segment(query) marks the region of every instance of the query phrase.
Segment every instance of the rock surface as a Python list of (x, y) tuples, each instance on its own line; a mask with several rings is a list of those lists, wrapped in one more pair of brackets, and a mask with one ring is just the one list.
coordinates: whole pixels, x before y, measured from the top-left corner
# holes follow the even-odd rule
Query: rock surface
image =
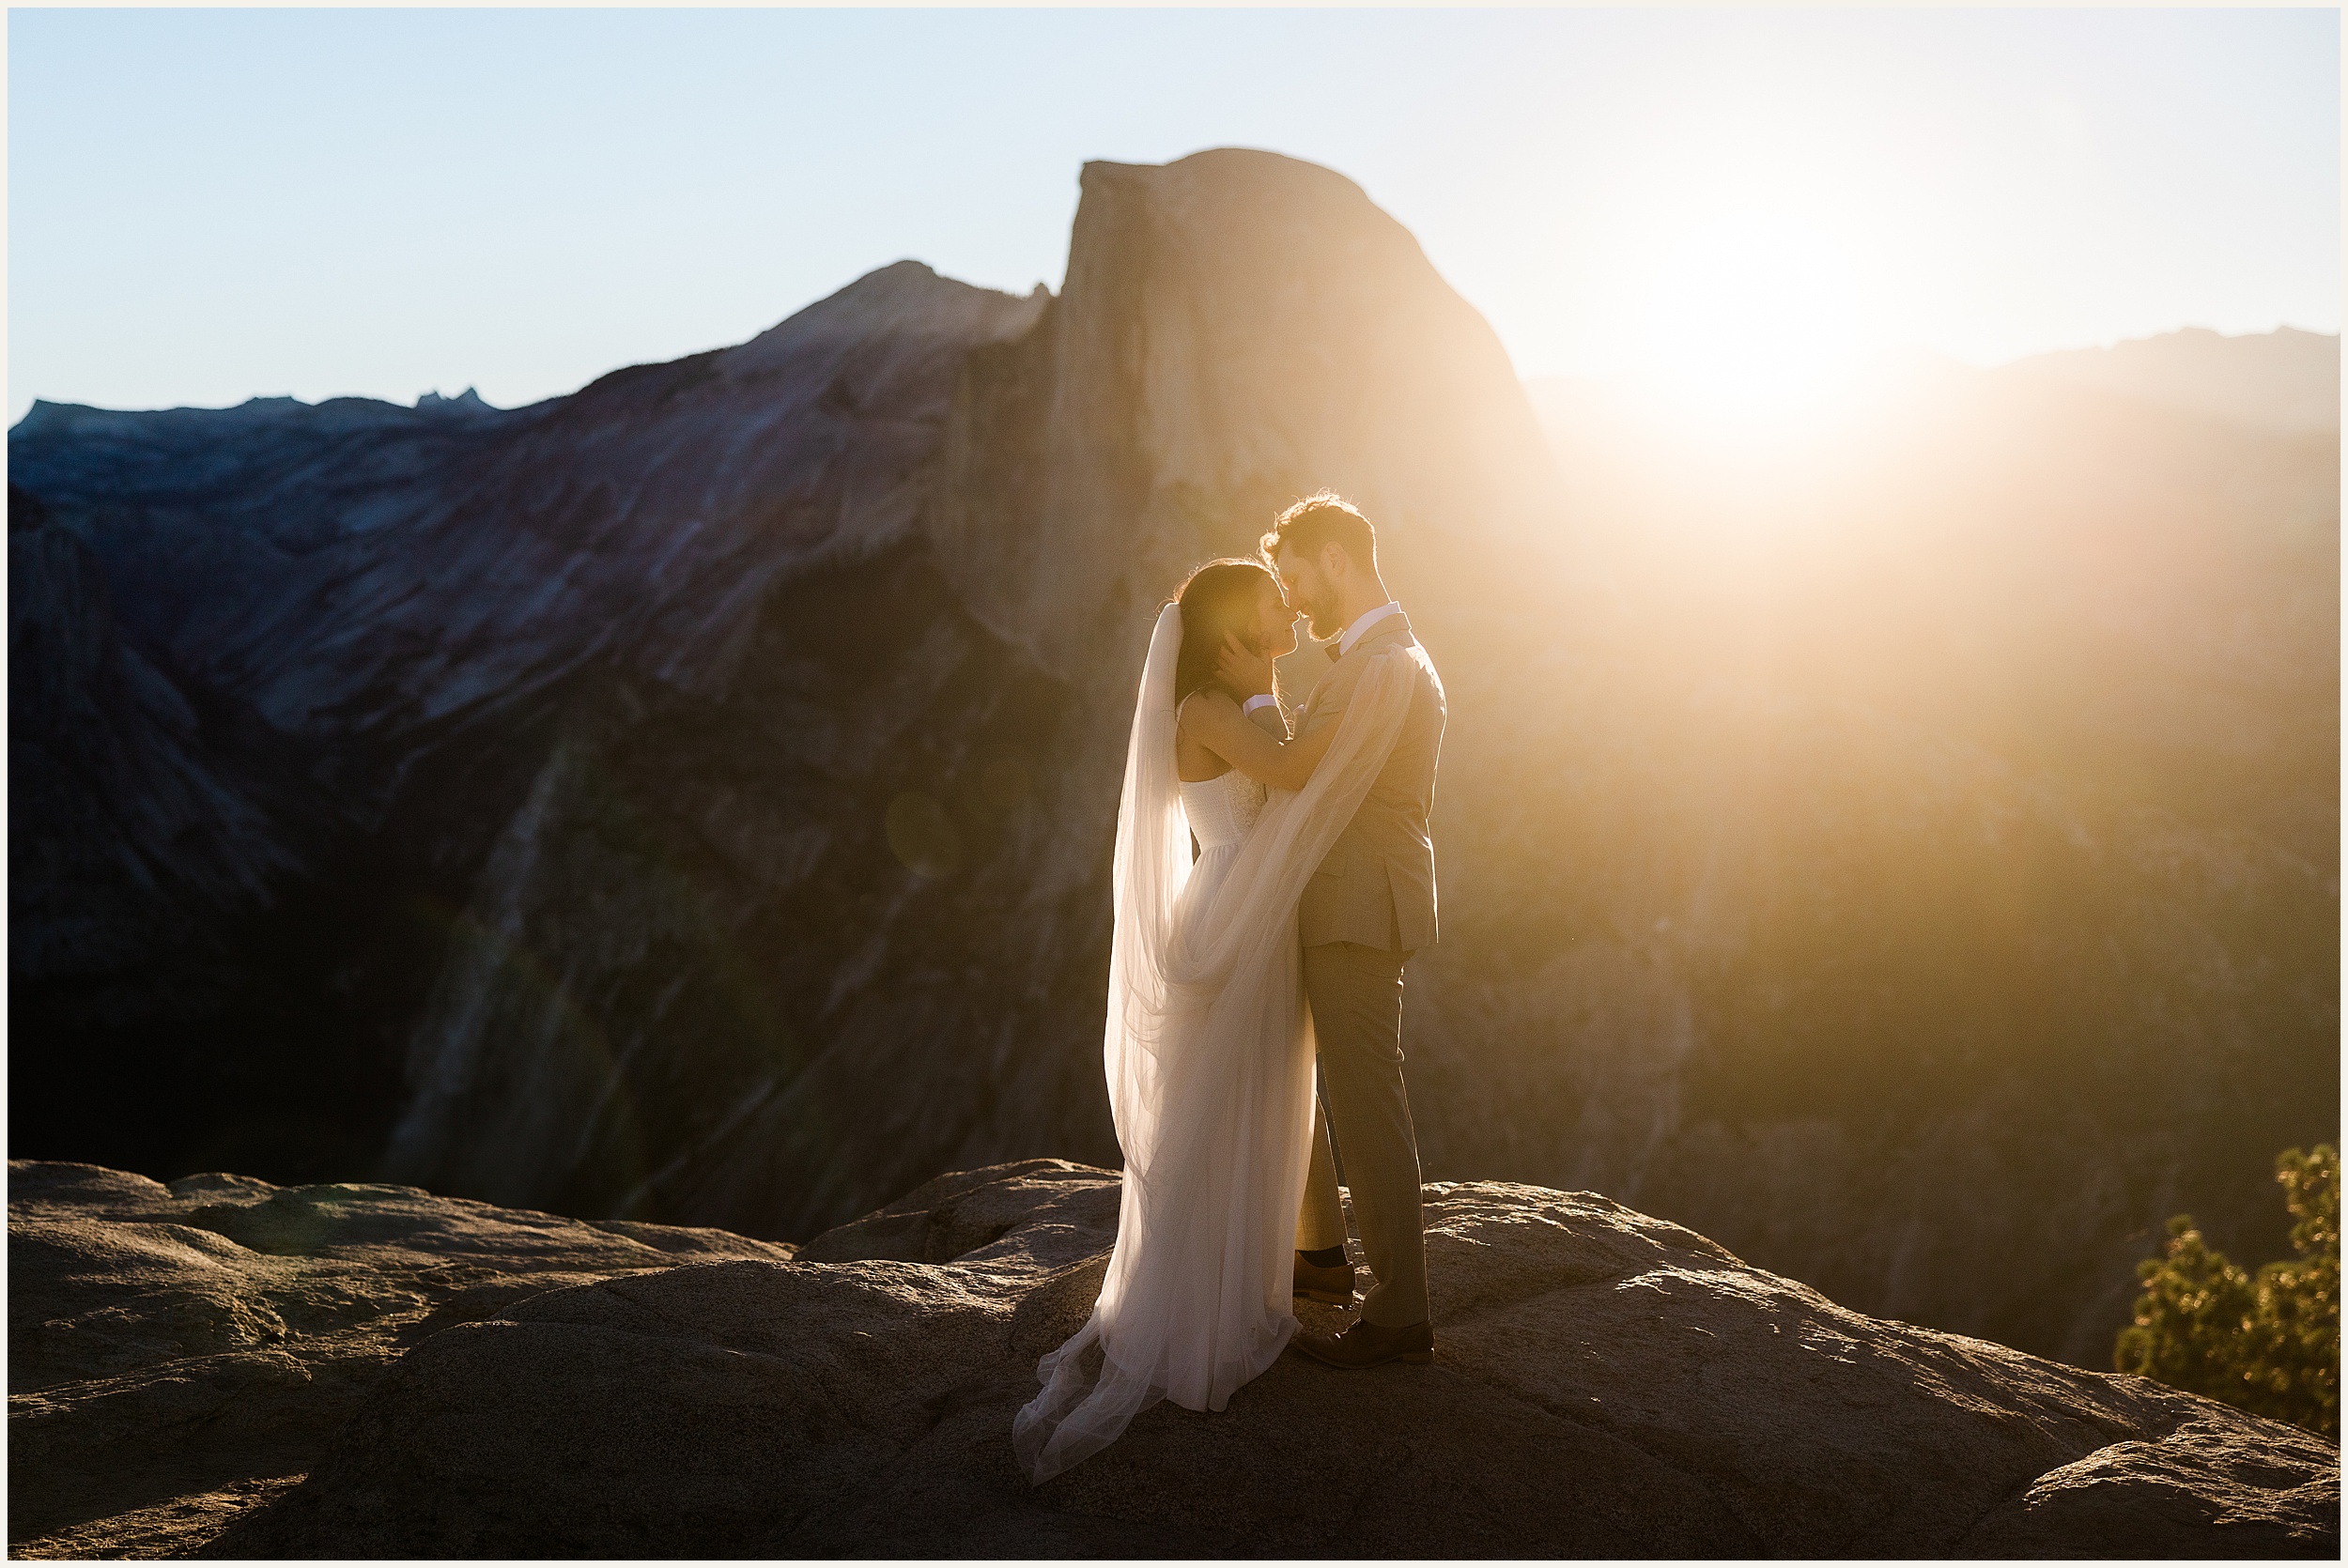
[(2335, 1557), (2339, 1548), (2338, 1454), (2313, 1437), (2139, 1379), (2081, 1372), (1984, 1342), (1857, 1315), (1685, 1230), (1597, 1196), (1492, 1182), (1429, 1186), (1429, 1262), (1440, 1336), (1436, 1364), (1341, 1375), (1290, 1354), (1215, 1415), (1155, 1406), (1113, 1447), (1038, 1490), (1012, 1465), (1009, 1420), (1033, 1390), (1033, 1360), (1080, 1324), (1098, 1286), (1116, 1217), (1113, 1174), (1040, 1159), (944, 1176), (797, 1252), (709, 1231), (586, 1223), (375, 1185), (286, 1189), (220, 1175), (162, 1185), (89, 1166), (11, 1164), (10, 1545), (14, 1556), (1690, 1556)]
[(297, 1470), (413, 1340), (556, 1284), (672, 1267), (678, 1256), (787, 1260), (792, 1249), (718, 1232), (616, 1222), (589, 1223), (370, 1184), (280, 1188), (241, 1176), (197, 1176), (169, 1184), (96, 1167), (14, 1161), (9, 1170), (11, 1539), (23, 1540), (79, 1523), (180, 1503)]

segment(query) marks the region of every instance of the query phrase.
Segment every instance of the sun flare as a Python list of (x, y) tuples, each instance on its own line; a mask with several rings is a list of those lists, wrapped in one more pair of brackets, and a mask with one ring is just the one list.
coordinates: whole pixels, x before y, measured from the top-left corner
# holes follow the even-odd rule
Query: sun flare
[(1766, 209), (1724, 212), (1691, 228), (1665, 249), (1647, 284), (1639, 377), (1661, 398), (1712, 421), (1760, 429), (1813, 421), (1833, 409), (1850, 387), (1865, 347), (1865, 283), (1847, 251), (1820, 230), (1783, 213)]

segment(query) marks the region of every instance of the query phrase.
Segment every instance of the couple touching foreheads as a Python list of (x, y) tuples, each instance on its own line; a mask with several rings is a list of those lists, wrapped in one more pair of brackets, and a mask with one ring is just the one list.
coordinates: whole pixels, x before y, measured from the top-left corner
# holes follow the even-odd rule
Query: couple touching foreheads
[[(1197, 569), (1157, 618), (1140, 684), (1120, 796), (1113, 876), (1114, 923), (1104, 1053), (1123, 1168), (1118, 1237), (1093, 1313), (1081, 1330), (1038, 1365), (1043, 1391), (1014, 1418), (1013, 1448), (1037, 1483), (1103, 1449), (1156, 1399), (1215, 1411), (1290, 1345), (1340, 1369), (1432, 1359), (1416, 1145), (1401, 1074), (1400, 1017), (1404, 964), (1436, 936), (1433, 858), (1429, 822), (1445, 702), (1436, 670), (1380, 576), (1372, 526), (1354, 507), (1325, 492), (1290, 506), (1261, 539), (1261, 560), (1221, 560)], [(1355, 1291), (1330, 1139), (1343, 1154), (1371, 1282), (1355, 1323), (1336, 1335), (1299, 1334), (1292, 1298), (1350, 1303)], [(1300, 613), (1332, 659), (1290, 724), (1270, 661), (1294, 649)]]

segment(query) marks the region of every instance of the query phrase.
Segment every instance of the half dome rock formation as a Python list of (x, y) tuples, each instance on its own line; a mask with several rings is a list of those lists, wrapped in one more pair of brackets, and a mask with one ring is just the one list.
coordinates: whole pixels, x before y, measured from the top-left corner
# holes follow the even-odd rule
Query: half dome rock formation
[(1012, 297), (899, 261), (735, 347), (617, 371), (569, 395), (510, 410), (461, 397), (131, 413), (39, 404), (11, 432), (11, 1147), (163, 1175), (230, 1168), (289, 1183), (364, 1176), (506, 1205), (802, 1241), (944, 1170), (1035, 1154), (1117, 1161), (1099, 1063), (1115, 789), (1151, 607), (1196, 561), (1249, 548), (1275, 506), (1327, 484), (1358, 498), (1451, 701), (1435, 818), (1444, 940), (1411, 966), (1407, 1069), (1428, 1174), (1592, 1189), (1674, 1216), (1856, 1308), (2100, 1365), (2166, 1217), (2186, 1208), (2234, 1255), (2277, 1255), (2274, 1151), (2338, 1136), (2338, 438), (2258, 429), (2048, 377), (1980, 377), (1884, 404), (1840, 467), (1766, 489), (1702, 443), (1642, 442), (1601, 406), (1550, 446), (1495, 336), (1397, 222), (1339, 174), (1267, 153), (1222, 148), (1164, 166), (1087, 165), (1061, 292)]
[(1062, 295), (1027, 338), (973, 355), (970, 390), (949, 434), (955, 475), (936, 514), (940, 554), (981, 619), (1070, 676), (1106, 665), (1119, 686), (1138, 668), (1122, 634), (1192, 566), (1215, 551), (1248, 550), (1274, 514), (1303, 492), (1329, 486), (1355, 500), (1379, 525), (1382, 565), (1410, 591), (1414, 621), (1432, 637), (1522, 607), (1492, 595), (1475, 549), (1512, 547), (1531, 552), (1530, 570), (1554, 572), (1553, 472), (1534, 414), (1491, 327), (1438, 276), (1412, 235), (1336, 173), (1266, 153), (1226, 148), (1161, 167), (1088, 163)]
[(1157, 1405), (1104, 1453), (1033, 1489), (1012, 1460), (1011, 1413), (1034, 1391), (1034, 1360), (1080, 1325), (1101, 1280), (1118, 1209), (1115, 1174), (1051, 1159), (947, 1175), (797, 1251), (712, 1231), (565, 1220), (378, 1185), (283, 1187), (216, 1174), (162, 1184), (86, 1165), (11, 1163), (10, 1549), (15, 1556), (1194, 1557), (2335, 1557), (2339, 1549), (2338, 1453), (2309, 1435), (2133, 1377), (2078, 1371), (1989, 1343), (1858, 1315), (1690, 1232), (1592, 1195), (1480, 1181), (1427, 1188), (1430, 1277), (1441, 1336), (1435, 1364), (1339, 1374), (1290, 1353), (1216, 1415)]

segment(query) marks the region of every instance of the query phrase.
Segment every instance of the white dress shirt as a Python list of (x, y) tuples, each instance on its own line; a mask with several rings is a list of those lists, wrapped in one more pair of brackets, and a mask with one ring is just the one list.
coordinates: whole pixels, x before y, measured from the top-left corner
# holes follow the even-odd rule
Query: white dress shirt
[(1351, 652), (1352, 648), (1367, 632), (1377, 623), (1389, 616), (1400, 614), (1401, 610), (1398, 602), (1390, 601), (1381, 606), (1364, 612), (1348, 626), (1338, 639), (1338, 652), (1340, 656)]

